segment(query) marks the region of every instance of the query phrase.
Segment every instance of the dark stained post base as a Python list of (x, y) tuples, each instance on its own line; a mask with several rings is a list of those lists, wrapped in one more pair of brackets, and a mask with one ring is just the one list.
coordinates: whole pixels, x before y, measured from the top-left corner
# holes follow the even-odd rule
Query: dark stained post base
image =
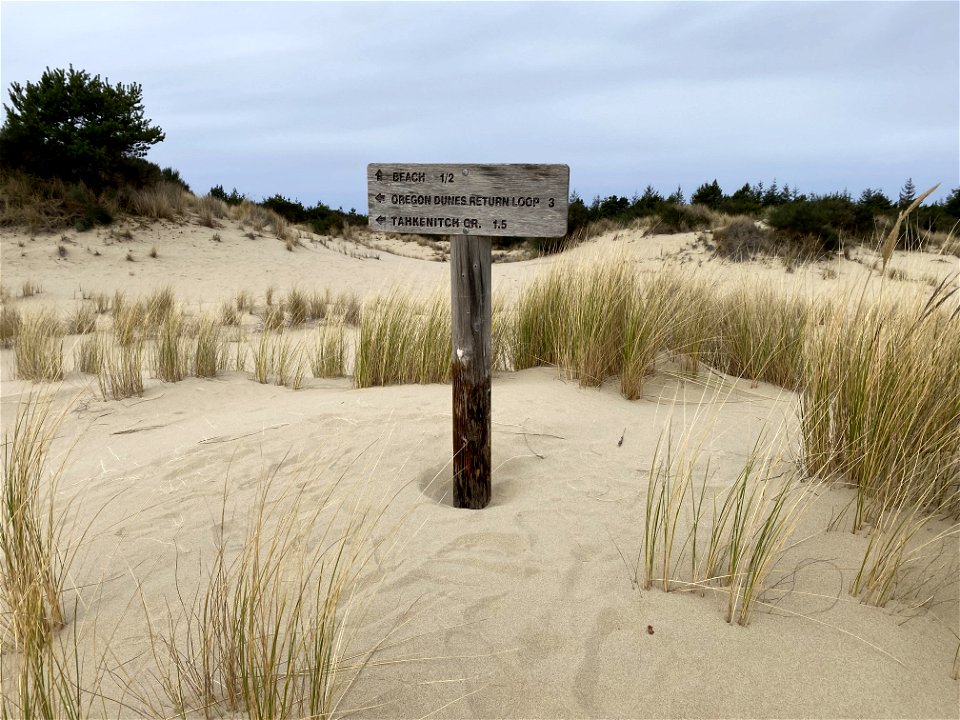
[(491, 331), (492, 313), (491, 290), (491, 242), (489, 237), (451, 236), (452, 348), (451, 369), (453, 388), (453, 503), (456, 508), (482, 509), (491, 500)]

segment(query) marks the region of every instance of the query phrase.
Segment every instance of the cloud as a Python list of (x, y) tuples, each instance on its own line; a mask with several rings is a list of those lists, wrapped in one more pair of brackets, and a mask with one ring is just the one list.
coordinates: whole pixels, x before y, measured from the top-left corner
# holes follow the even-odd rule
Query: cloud
[(470, 162), (568, 162), (572, 183), (584, 195), (634, 192), (650, 182), (669, 192), (680, 183), (688, 194), (701, 182), (717, 177), (726, 188), (773, 178), (816, 192), (879, 186), (893, 194), (908, 175), (958, 186), (960, 10), (950, 3), (120, 3), (3, 3), (0, 57), (3, 83), (37, 79), (45, 66), (75, 65), (118, 81), (142, 83), (147, 115), (167, 132), (167, 140), (150, 154), (154, 161), (175, 166), (200, 191), (219, 183), (258, 195), (278, 193), (350, 207), (365, 204), (364, 166), (371, 161)]

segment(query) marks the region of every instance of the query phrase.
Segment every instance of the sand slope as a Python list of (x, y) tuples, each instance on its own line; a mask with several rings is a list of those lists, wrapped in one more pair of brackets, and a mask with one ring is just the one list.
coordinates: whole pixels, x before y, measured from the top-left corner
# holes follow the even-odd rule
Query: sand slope
[[(76, 619), (92, 639), (110, 637), (127, 676), (150, 681), (144, 613), (159, 619), (176, 600), (177, 587), (196, 586), (199, 566), (211, 552), (222, 510), (227, 533), (239, 533), (262, 473), (282, 463), (281, 480), (309, 479), (319, 491), (342, 476), (342, 491), (385, 510), (374, 536), (388, 540), (365, 567), (365, 582), (377, 591), (355, 615), (354, 650), (366, 649), (393, 633), (342, 701), (340, 710), (359, 709), (359, 717), (626, 717), (958, 717), (958, 683), (949, 677), (957, 644), (957, 583), (942, 585), (929, 607), (913, 610), (895, 603), (883, 609), (861, 605), (846, 592), (863, 556), (867, 538), (825, 529), (830, 517), (852, 497), (844, 490), (823, 488), (793, 537), (796, 542), (774, 573), (775, 586), (747, 628), (724, 622), (725, 595), (640, 589), (635, 581), (650, 459), (666, 423), (692, 430), (713, 468), (711, 491), (730, 485), (763, 429), (796, 428), (797, 397), (780, 389), (705, 373), (693, 379), (668, 362), (636, 402), (625, 401), (614, 384), (586, 390), (549, 367), (495, 375), (493, 386), (493, 502), (483, 512), (460, 511), (449, 506), (450, 387), (434, 385), (352, 390), (350, 380), (310, 380), (302, 391), (251, 382), (250, 372), (170, 384), (147, 378), (144, 397), (104, 403), (88, 377), (70, 372), (55, 397), (69, 407), (53, 455), (68, 458), (61, 489), (79, 528), (89, 528), (75, 568), (82, 601)], [(220, 229), (221, 242), (211, 241), (208, 227), (153, 224), (136, 233), (134, 241), (106, 244), (92, 233), (75, 238), (66, 259), (57, 259), (55, 239), (3, 235), (3, 285), (13, 294), (26, 278), (40, 282), (44, 292), (19, 306), (53, 304), (65, 311), (82, 290), (145, 292), (167, 284), (195, 307), (214, 306), (244, 288), (261, 297), (267, 287), (349, 290), (366, 297), (398, 282), (414, 293), (446, 288), (448, 265), (379, 252), (379, 259), (353, 257), (308, 241), (291, 254), (275, 239), (248, 240), (235, 226)], [(647, 239), (632, 235), (578, 248), (573, 254), (586, 259), (613, 243), (633, 245), (642, 270), (671, 261), (714, 268), (690, 248), (693, 236)], [(717, 269), (731, 281), (752, 272), (819, 291), (830, 282), (816, 266), (791, 275), (771, 264)], [(12, 350), (1, 351), (3, 427), (32, 385), (14, 378)], [(496, 289), (514, 293), (554, 258), (494, 266)], [(917, 277), (954, 267), (926, 257)], [(943, 549), (945, 561), (957, 560), (956, 542)], [(865, 266), (851, 261), (850, 276)], [(123, 259), (132, 245), (136, 262)], [(159, 258), (146, 257), (155, 243)]]

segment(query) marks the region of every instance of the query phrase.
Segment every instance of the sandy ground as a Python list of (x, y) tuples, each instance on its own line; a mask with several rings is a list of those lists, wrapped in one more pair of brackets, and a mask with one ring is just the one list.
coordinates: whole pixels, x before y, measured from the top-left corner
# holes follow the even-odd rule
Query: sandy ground
[[(280, 464), (280, 482), (308, 481), (313, 493), (340, 479), (342, 491), (384, 511), (372, 537), (386, 541), (364, 569), (365, 583), (376, 590), (354, 616), (353, 649), (361, 652), (390, 636), (341, 701), (340, 711), (357, 709), (360, 717), (780, 717), (943, 718), (960, 716), (960, 686), (951, 676), (959, 631), (957, 578), (939, 578), (922, 608), (906, 601), (879, 608), (863, 605), (847, 593), (867, 545), (867, 537), (825, 527), (852, 496), (842, 488), (819, 489), (749, 626), (725, 623), (726, 595), (640, 589), (636, 582), (650, 460), (664, 427), (688, 428), (713, 468), (710, 493), (731, 485), (759, 435), (783, 428), (787, 461), (795, 443), (797, 397), (778, 388), (705, 373), (693, 378), (665, 366), (635, 402), (622, 399), (615, 384), (585, 390), (548, 367), (495, 375), (493, 382), (493, 501), (483, 512), (450, 507), (450, 387), (441, 385), (353, 389), (349, 380), (310, 380), (300, 391), (252, 382), (248, 372), (167, 384), (147, 377), (144, 397), (104, 402), (90, 377), (69, 371), (63, 384), (50, 389), (66, 412), (53, 452), (53, 462), (67, 458), (60, 490), (77, 528), (86, 528), (72, 580), (80, 588), (75, 620), (91, 647), (109, 637), (124, 677), (149, 681), (150, 656), (144, 617), (163, 618), (182, 587), (196, 587), (203, 557), (209, 558), (222, 510), (225, 532), (239, 534), (263, 472)], [(50, 304), (64, 313), (87, 292), (147, 293), (166, 284), (194, 308), (213, 308), (245, 289), (261, 300), (267, 288), (348, 291), (367, 297), (392, 287), (423, 294), (449, 287), (449, 265), (429, 258), (437, 249), (412, 243), (408, 257), (391, 253), (387, 237), (366, 245), (305, 235), (292, 253), (274, 238), (248, 239), (241, 228), (226, 222), (221, 229), (167, 223), (131, 224), (132, 240), (112, 239), (105, 230), (67, 234), (65, 258), (57, 250), (59, 238), (2, 233), (2, 285), (14, 299), (27, 279), (40, 284), (40, 295), (10, 301), (23, 308)], [(806, 292), (828, 294), (867, 281), (875, 253), (857, 248), (852, 258), (785, 271), (778, 260), (736, 265), (709, 260), (693, 234), (647, 238), (626, 232), (603, 237), (567, 253), (585, 261), (614, 249), (628, 252), (643, 271), (672, 263), (732, 284), (747, 277)], [(915, 254), (893, 260), (904, 292), (925, 292), (957, 268), (957, 258)], [(510, 297), (557, 257), (494, 265), (494, 290)], [(3, 428), (33, 385), (15, 378), (12, 350), (0, 351)], [(958, 549), (956, 542), (938, 545), (942, 565), (956, 573)], [(923, 531), (930, 538), (945, 527), (934, 523)]]

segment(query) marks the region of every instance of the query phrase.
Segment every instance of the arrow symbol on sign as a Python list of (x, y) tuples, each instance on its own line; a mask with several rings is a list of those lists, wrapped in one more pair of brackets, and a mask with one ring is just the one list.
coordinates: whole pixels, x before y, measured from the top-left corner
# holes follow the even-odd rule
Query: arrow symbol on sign
[(378, 169), (375, 175), (377, 182), (382, 181), (382, 179), (383, 175), (382, 170)]
[(378, 202), (382, 202), (384, 201), (386, 196), (381, 193), (375, 196), (375, 198)]
[(384, 223), (386, 218), (383, 216), (381, 215), (377, 217), (376, 220), (379, 224), (383, 224)]

